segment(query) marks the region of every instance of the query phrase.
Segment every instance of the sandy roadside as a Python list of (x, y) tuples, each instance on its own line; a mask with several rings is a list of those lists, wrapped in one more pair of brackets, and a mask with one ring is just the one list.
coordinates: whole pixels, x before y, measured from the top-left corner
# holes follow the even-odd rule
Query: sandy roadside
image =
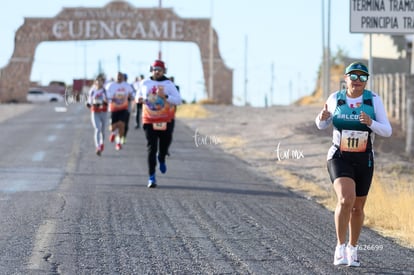
[(327, 134), (322, 132), (317, 135), (308, 135), (298, 134), (296, 128), (305, 127), (312, 122), (310, 115), (317, 112), (319, 108), (313, 107), (306, 107), (300, 108), (283, 106), (268, 108), (262, 108), (206, 105), (207, 110), (212, 114), (209, 118), (188, 120), (183, 118), (184, 122), (204, 137), (216, 137), (220, 142), (220, 146), (226, 151), (242, 159), (260, 171), (274, 175), (278, 170), (283, 169), (295, 174), (299, 174), (315, 182), (320, 182), (322, 186), (328, 186), (326, 174), (324, 169), (326, 152), (329, 145), (330, 139)]

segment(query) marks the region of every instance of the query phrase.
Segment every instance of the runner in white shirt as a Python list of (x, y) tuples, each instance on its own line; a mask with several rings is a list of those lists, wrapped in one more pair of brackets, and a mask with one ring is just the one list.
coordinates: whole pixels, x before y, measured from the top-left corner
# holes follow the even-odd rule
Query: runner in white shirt
[(124, 139), (125, 129), (125, 123), (127, 119), (128, 111), (128, 98), (132, 98), (134, 93), (131, 85), (124, 81), (124, 74), (118, 71), (117, 77), (117, 81), (109, 84), (107, 89), (107, 93), (109, 104), (109, 110), (111, 113), (111, 120), (109, 129), (111, 132), (109, 140), (116, 143), (115, 148), (116, 150), (120, 150), (122, 148), (121, 144), (121, 140)]
[[(334, 265), (361, 266), (357, 253), (357, 246), (364, 220), (364, 208), (371, 184), (374, 170), (374, 152), (373, 147), (375, 134), (385, 137), (391, 136), (392, 128), (390, 124), (381, 99), (376, 93), (365, 89), (369, 76), (368, 68), (360, 62), (356, 62), (349, 65), (345, 70), (344, 79), (346, 83), (346, 89), (331, 94), (327, 100), (324, 107), (314, 120), (319, 129), (326, 129), (329, 125), (333, 125), (332, 143), (327, 155), (327, 167), (337, 198), (337, 203), (334, 217), (337, 241), (334, 256)], [(349, 237), (349, 241), (346, 245), (347, 230)]]
[(172, 139), (172, 133), (173, 125), (171, 121), (174, 117), (175, 110), (172, 106), (181, 104), (182, 100), (180, 94), (173, 82), (165, 76), (166, 70), (164, 62), (160, 60), (156, 60), (150, 68), (152, 75), (151, 77), (143, 80), (140, 86), (140, 91), (136, 93), (135, 102), (143, 101), (143, 106), (142, 121), (147, 140), (148, 156), (148, 170), (149, 174), (148, 187), (152, 188), (156, 187), (155, 169), (157, 162), (157, 152), (158, 156), (159, 168), (162, 173), (166, 173), (167, 169), (165, 160), (168, 149)]

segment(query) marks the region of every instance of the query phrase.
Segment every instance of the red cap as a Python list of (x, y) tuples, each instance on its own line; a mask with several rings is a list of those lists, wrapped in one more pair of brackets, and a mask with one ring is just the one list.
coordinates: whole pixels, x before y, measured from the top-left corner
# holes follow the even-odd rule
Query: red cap
[(165, 65), (163, 61), (159, 60), (155, 60), (152, 65), (152, 67), (153, 69), (158, 68), (163, 68), (161, 69), (165, 70)]

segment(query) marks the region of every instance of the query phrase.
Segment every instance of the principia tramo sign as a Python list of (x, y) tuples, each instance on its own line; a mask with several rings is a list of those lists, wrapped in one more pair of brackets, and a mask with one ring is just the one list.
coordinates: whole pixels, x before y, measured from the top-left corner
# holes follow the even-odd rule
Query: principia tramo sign
[(414, 34), (414, 0), (350, 0), (350, 33), (377, 33), (400, 34)]

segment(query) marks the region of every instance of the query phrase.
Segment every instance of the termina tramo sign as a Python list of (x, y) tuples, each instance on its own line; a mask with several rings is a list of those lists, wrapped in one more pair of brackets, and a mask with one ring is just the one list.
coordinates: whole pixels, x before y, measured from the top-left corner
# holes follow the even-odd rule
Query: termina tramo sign
[(401, 34), (414, 34), (414, 0), (350, 0), (350, 33), (378, 33)]

